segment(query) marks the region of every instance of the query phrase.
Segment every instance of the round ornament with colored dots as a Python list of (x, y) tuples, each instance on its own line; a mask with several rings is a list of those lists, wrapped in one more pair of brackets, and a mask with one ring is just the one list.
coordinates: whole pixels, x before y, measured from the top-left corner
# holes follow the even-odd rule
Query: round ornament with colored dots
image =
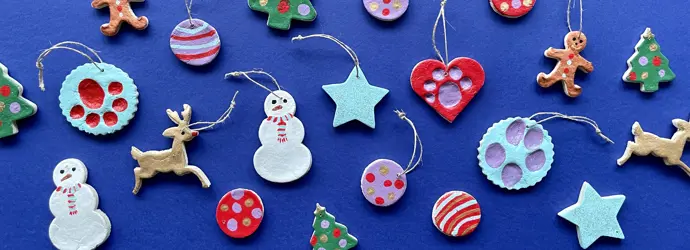
[(229, 192), (222, 197), (218, 204), (216, 212), (216, 219), (220, 228), (224, 233), (233, 238), (244, 238), (249, 236), (257, 230), (262, 221), (264, 214), (264, 206), (261, 199), (256, 192), (248, 189), (237, 188)]
[(439, 231), (448, 236), (456, 237), (465, 236), (473, 232), (479, 224), (481, 217), (481, 209), (476, 199), (471, 195), (462, 191), (449, 191), (439, 198), (434, 205), (432, 213), (432, 222)]
[(85, 132), (96, 135), (110, 134), (121, 129), (129, 123), (137, 109), (139, 92), (134, 82), (127, 73), (113, 65), (105, 63), (88, 63), (74, 69), (63, 82), (59, 97), (60, 105), (63, 114), (73, 126)]
[(406, 175), (402, 174), (404, 171), (402, 167), (397, 163), (391, 160), (385, 159), (378, 159), (367, 166), (364, 171), (361, 180), (361, 186), (362, 192), (365, 197), (371, 204), (384, 207), (389, 206), (397, 202), (405, 193), (407, 186), (407, 180)]
[(363, 0), (364, 5), (366, 9), (369, 13), (376, 18), (383, 21), (393, 21), (398, 19), (405, 13), (408, 8), (409, 4), (409, 0)]
[(500, 15), (505, 17), (512, 18), (517, 18), (527, 14), (527, 13), (531, 11), (533, 7), (537, 0), (490, 0), (489, 2), (493, 10)]

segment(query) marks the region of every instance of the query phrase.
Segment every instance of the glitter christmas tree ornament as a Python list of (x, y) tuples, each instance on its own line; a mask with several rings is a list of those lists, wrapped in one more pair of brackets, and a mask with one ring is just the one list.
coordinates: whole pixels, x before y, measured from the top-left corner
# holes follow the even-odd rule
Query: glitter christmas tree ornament
[(23, 97), (23, 86), (9, 75), (8, 69), (0, 62), (0, 138), (10, 136), (18, 133), (19, 131), (16, 121), (26, 118), (33, 115), (37, 112), (37, 105)]
[(659, 83), (672, 81), (676, 76), (669, 66), (669, 60), (661, 53), (661, 49), (655, 36), (648, 27), (641, 36), (640, 40), (635, 47), (635, 53), (627, 60), (628, 69), (623, 76), (623, 81), (627, 82), (640, 84), (640, 91), (645, 92), (656, 92), (659, 88)]
[(314, 250), (333, 250), (337, 249), (346, 250), (350, 249), (356, 246), (358, 242), (357, 238), (350, 234), (346, 226), (335, 221), (335, 217), (326, 211), (326, 208), (321, 206), (317, 203), (314, 213), (315, 218), (313, 224), (314, 231), (310, 239), (310, 243)]
[(248, 0), (249, 7), (253, 10), (263, 12), (268, 14), (267, 25), (272, 28), (284, 30), (289, 30), (291, 25), (291, 20), (307, 21), (311, 21), (315, 20), (317, 13), (310, 0)]

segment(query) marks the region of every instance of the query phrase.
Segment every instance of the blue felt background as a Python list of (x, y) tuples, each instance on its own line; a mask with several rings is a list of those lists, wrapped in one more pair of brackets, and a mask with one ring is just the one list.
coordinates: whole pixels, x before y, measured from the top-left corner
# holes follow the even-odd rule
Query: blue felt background
[[(567, 30), (565, 22), (566, 1), (539, 0), (531, 13), (515, 21), (495, 15), (486, 1), (448, 1), (450, 56), (469, 56), (481, 62), (487, 74), (486, 85), (454, 123), (448, 124), (411, 91), (408, 77), (416, 62), (434, 57), (429, 35), (438, 10), (438, 0), (413, 1), (407, 13), (397, 22), (385, 23), (370, 17), (359, 1), (312, 0), (320, 14), (314, 23), (295, 23), (288, 33), (266, 28), (266, 15), (249, 10), (244, 0), (195, 0), (194, 15), (217, 27), (223, 42), (221, 53), (212, 66), (195, 68), (184, 65), (169, 50), (169, 33), (186, 15), (183, 0), (134, 3), (135, 13), (150, 17), (151, 25), (143, 32), (125, 26), (116, 38), (103, 37), (98, 27), (108, 19), (108, 11), (91, 9), (89, 1), (37, 1), (3, 0), (0, 33), (0, 60), (9, 68), (10, 74), (25, 86), (25, 96), (40, 106), (38, 114), (20, 123), (20, 134), (1, 140), (0, 249), (51, 248), (47, 230), (52, 217), (46, 202), (55, 187), (51, 180), (52, 168), (62, 159), (73, 157), (83, 160), (89, 169), (89, 182), (100, 193), (100, 207), (112, 219), (112, 233), (103, 249), (308, 249), (315, 202), (320, 202), (358, 237), (360, 249), (579, 249), (575, 227), (555, 214), (576, 201), (582, 182), (588, 180), (602, 195), (623, 194), (628, 197), (618, 217), (627, 239), (598, 241), (590, 249), (686, 249), (690, 180), (680, 169), (665, 167), (660, 159), (635, 157), (623, 168), (616, 167), (615, 159), (622, 154), (633, 122), (640, 121), (644, 129), (669, 138), (675, 130), (670, 123), (673, 118), (688, 118), (690, 111), (685, 104), (690, 92), (687, 14), (675, 0), (586, 1), (584, 28), (590, 43), (583, 55), (596, 65), (593, 73), (576, 77), (585, 92), (575, 100), (565, 96), (559, 86), (543, 90), (535, 83), (536, 73), (550, 71), (555, 63), (541, 54), (550, 46), (560, 48)], [(81, 41), (99, 51), (106, 62), (119, 66), (135, 80), (141, 94), (139, 110), (129, 126), (112, 136), (95, 137), (79, 131), (66, 122), (58, 106), (60, 83), (71, 70), (86, 62), (80, 55), (64, 51), (53, 52), (45, 61), (47, 92), (39, 91), (34, 63), (39, 51), (63, 40)], [(606, 145), (589, 127), (561, 120), (544, 123), (555, 144), (555, 161), (549, 175), (533, 188), (511, 193), (490, 183), (481, 172), (476, 159), (478, 143), (487, 128), (505, 117), (528, 116), (537, 111), (557, 111), (588, 116), (598, 121), (605, 133), (618, 143)], [(260, 144), (256, 133), (264, 115), (262, 108), (266, 92), (247, 81), (222, 80), (224, 72), (260, 68), (272, 72), (299, 102), (297, 114), (307, 129), (305, 144), (312, 150), (314, 163), (310, 173), (295, 183), (280, 185), (264, 182), (252, 168), (252, 156)], [(204, 170), (213, 183), (210, 189), (202, 189), (194, 176), (161, 175), (146, 181), (139, 196), (132, 195), (134, 161), (128, 151), (133, 144), (144, 150), (169, 148), (171, 141), (160, 134), (172, 124), (165, 115), (165, 108), (181, 109), (184, 102), (194, 106), (193, 120), (213, 120), (225, 109), (234, 90), (241, 90), (232, 120), (188, 143), (190, 161)], [(357, 123), (331, 128), (335, 105), (319, 86), (344, 81), (353, 66), (349, 57), (336, 45), (323, 39), (290, 43), (290, 36), (323, 32), (337, 36), (356, 50), (371, 83), (391, 90), (377, 108), (377, 125), (375, 131)], [(405, 165), (412, 150), (411, 129), (391, 111), (403, 108), (416, 123), (426, 147), (424, 165), (408, 176), (409, 187), (405, 196), (392, 208), (375, 208), (364, 199), (358, 186), (362, 170), (374, 159), (391, 158)], [(652, 95), (640, 93), (636, 84), (622, 83), (621, 77), (642, 31), (650, 25), (678, 78)], [(219, 230), (214, 217), (217, 202), (224, 193), (238, 187), (253, 189), (260, 194), (266, 207), (266, 217), (256, 234), (245, 240), (230, 239)], [(464, 239), (451, 239), (436, 231), (430, 220), (431, 206), (440, 195), (449, 190), (464, 190), (474, 195), (481, 204), (483, 217), (477, 231)]]

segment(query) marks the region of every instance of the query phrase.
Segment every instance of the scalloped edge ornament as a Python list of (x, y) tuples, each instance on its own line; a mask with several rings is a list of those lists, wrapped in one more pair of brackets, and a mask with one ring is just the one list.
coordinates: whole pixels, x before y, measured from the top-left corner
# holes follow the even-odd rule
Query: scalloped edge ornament
[[(535, 121), (527, 118), (519, 117), (511, 117), (495, 123), (489, 128), (480, 141), (477, 158), (479, 162), (479, 166), (482, 170), (482, 173), (494, 184), (502, 188), (510, 190), (517, 190), (530, 187), (535, 185), (543, 179), (548, 173), (554, 160), (555, 153), (552, 138), (544, 127)], [(520, 118), (525, 124), (525, 132), (520, 142), (521, 144), (524, 143), (524, 138), (529, 128), (535, 127), (543, 131), (543, 140), (540, 149), (545, 153), (545, 160), (544, 165), (541, 169), (534, 171), (526, 171), (533, 174), (530, 180), (526, 180), (523, 175), (519, 181), (510, 187), (505, 186), (501, 177), (502, 170), (508, 163), (513, 163), (521, 167), (522, 173), (525, 173), (524, 158), (520, 164), (514, 157), (509, 156), (507, 152), (504, 160), (500, 168), (493, 168), (486, 163), (485, 158), (485, 153), (490, 144), (485, 144), (489, 137), (495, 135), (490, 133), (495, 129), (502, 129), (505, 131), (512, 123)], [(504, 137), (505, 139), (505, 132), (495, 132)], [(503, 138), (501, 142), (506, 141)]]

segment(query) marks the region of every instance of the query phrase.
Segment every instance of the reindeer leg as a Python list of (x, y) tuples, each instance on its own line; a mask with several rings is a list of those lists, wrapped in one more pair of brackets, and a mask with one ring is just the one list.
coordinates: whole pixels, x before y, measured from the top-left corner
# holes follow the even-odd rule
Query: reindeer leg
[(142, 179), (147, 179), (152, 177), (156, 174), (156, 170), (147, 172), (141, 168), (137, 166), (134, 170), (135, 182), (135, 186), (132, 192), (132, 193), (136, 195), (139, 191), (142, 185)]
[(690, 175), (690, 167), (689, 167), (683, 162), (679, 160), (678, 162), (677, 160), (677, 165), (681, 167), (686, 173), (689, 177)]
[(628, 159), (632, 156), (632, 154), (635, 150), (637, 144), (634, 143), (629, 141), (627, 144), (626, 149), (623, 155), (617, 160), (617, 164), (620, 166), (621, 166), (626, 163)]
[(210, 181), (203, 171), (197, 167), (192, 165), (189, 165), (183, 168), (174, 170), (175, 173), (179, 175), (183, 175), (188, 173), (192, 173), (197, 176), (201, 183), (203, 188), (207, 188), (211, 185)]

